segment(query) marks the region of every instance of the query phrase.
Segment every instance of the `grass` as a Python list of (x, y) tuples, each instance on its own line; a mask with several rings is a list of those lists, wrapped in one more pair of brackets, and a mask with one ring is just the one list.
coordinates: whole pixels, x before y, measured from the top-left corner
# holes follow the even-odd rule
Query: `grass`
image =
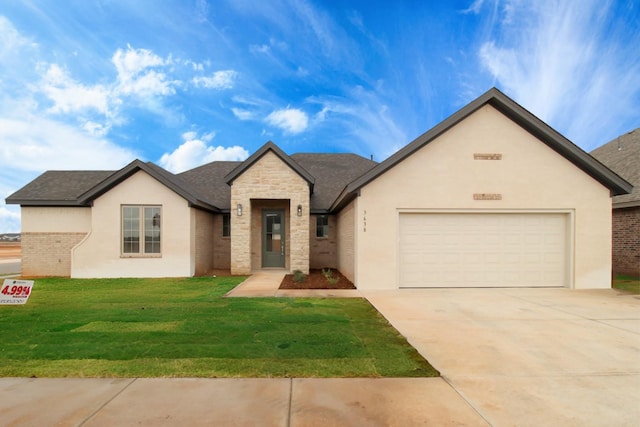
[(0, 376), (73, 377), (411, 377), (439, 375), (365, 299), (222, 298), (225, 294), (243, 279), (234, 277), (220, 278), (150, 279), (105, 279), (83, 280), (47, 278), (36, 281), (29, 301), (24, 306), (0, 306)]
[(615, 289), (627, 292), (634, 294), (640, 294), (640, 278), (634, 277), (629, 276), (619, 275), (614, 278), (612, 286)]

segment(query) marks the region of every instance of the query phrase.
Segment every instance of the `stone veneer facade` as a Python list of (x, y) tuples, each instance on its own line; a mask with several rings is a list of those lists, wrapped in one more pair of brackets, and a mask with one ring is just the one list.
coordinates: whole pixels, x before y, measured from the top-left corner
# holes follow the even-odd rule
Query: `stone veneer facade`
[[(248, 274), (261, 267), (261, 256), (252, 258), (252, 253), (261, 255), (261, 248), (252, 237), (262, 226), (260, 222), (253, 222), (252, 217), (261, 213), (251, 207), (267, 201), (280, 201), (283, 207), (287, 206), (285, 219), (287, 250), (285, 268), (291, 271), (300, 270), (305, 273), (309, 273), (309, 217), (310, 191), (308, 182), (271, 151), (267, 151), (264, 155), (234, 180), (231, 185), (231, 274)], [(243, 208), (241, 217), (237, 215), (237, 204), (241, 204)], [(302, 217), (296, 214), (298, 204), (302, 207)]]

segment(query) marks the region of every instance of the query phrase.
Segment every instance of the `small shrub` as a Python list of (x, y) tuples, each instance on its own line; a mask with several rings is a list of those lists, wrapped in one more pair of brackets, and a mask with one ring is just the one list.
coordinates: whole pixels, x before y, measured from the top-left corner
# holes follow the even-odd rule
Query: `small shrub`
[(330, 268), (328, 269), (323, 269), (322, 272), (323, 275), (327, 281), (331, 286), (335, 286), (339, 281), (339, 277), (335, 277), (333, 276), (333, 272)]
[(298, 283), (305, 281), (306, 277), (306, 276), (303, 272), (299, 270), (295, 270), (293, 273), (293, 280)]
[(327, 280), (330, 285), (334, 286), (339, 282), (340, 278), (338, 277), (327, 277)]

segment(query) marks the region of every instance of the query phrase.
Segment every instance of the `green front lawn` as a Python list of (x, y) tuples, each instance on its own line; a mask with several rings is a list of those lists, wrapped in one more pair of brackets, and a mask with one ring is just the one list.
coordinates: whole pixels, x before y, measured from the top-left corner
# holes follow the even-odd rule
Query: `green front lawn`
[(93, 280), (51, 279), (36, 280), (30, 299), (25, 306), (0, 306), (0, 376), (75, 377), (402, 377), (435, 376), (439, 375), (365, 299), (222, 298), (224, 294), (238, 284), (243, 278), (214, 278), (156, 279), (97, 279)]
[(636, 278), (628, 276), (619, 275), (614, 278), (612, 288), (620, 290), (634, 294), (640, 294), (640, 278)]

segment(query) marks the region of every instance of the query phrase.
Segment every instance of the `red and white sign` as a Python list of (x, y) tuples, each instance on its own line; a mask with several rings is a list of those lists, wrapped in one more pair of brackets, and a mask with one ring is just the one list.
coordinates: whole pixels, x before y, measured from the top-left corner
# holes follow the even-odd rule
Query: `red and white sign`
[(0, 291), (0, 305), (8, 305), (25, 304), (30, 296), (34, 281), (26, 280), (5, 279)]

